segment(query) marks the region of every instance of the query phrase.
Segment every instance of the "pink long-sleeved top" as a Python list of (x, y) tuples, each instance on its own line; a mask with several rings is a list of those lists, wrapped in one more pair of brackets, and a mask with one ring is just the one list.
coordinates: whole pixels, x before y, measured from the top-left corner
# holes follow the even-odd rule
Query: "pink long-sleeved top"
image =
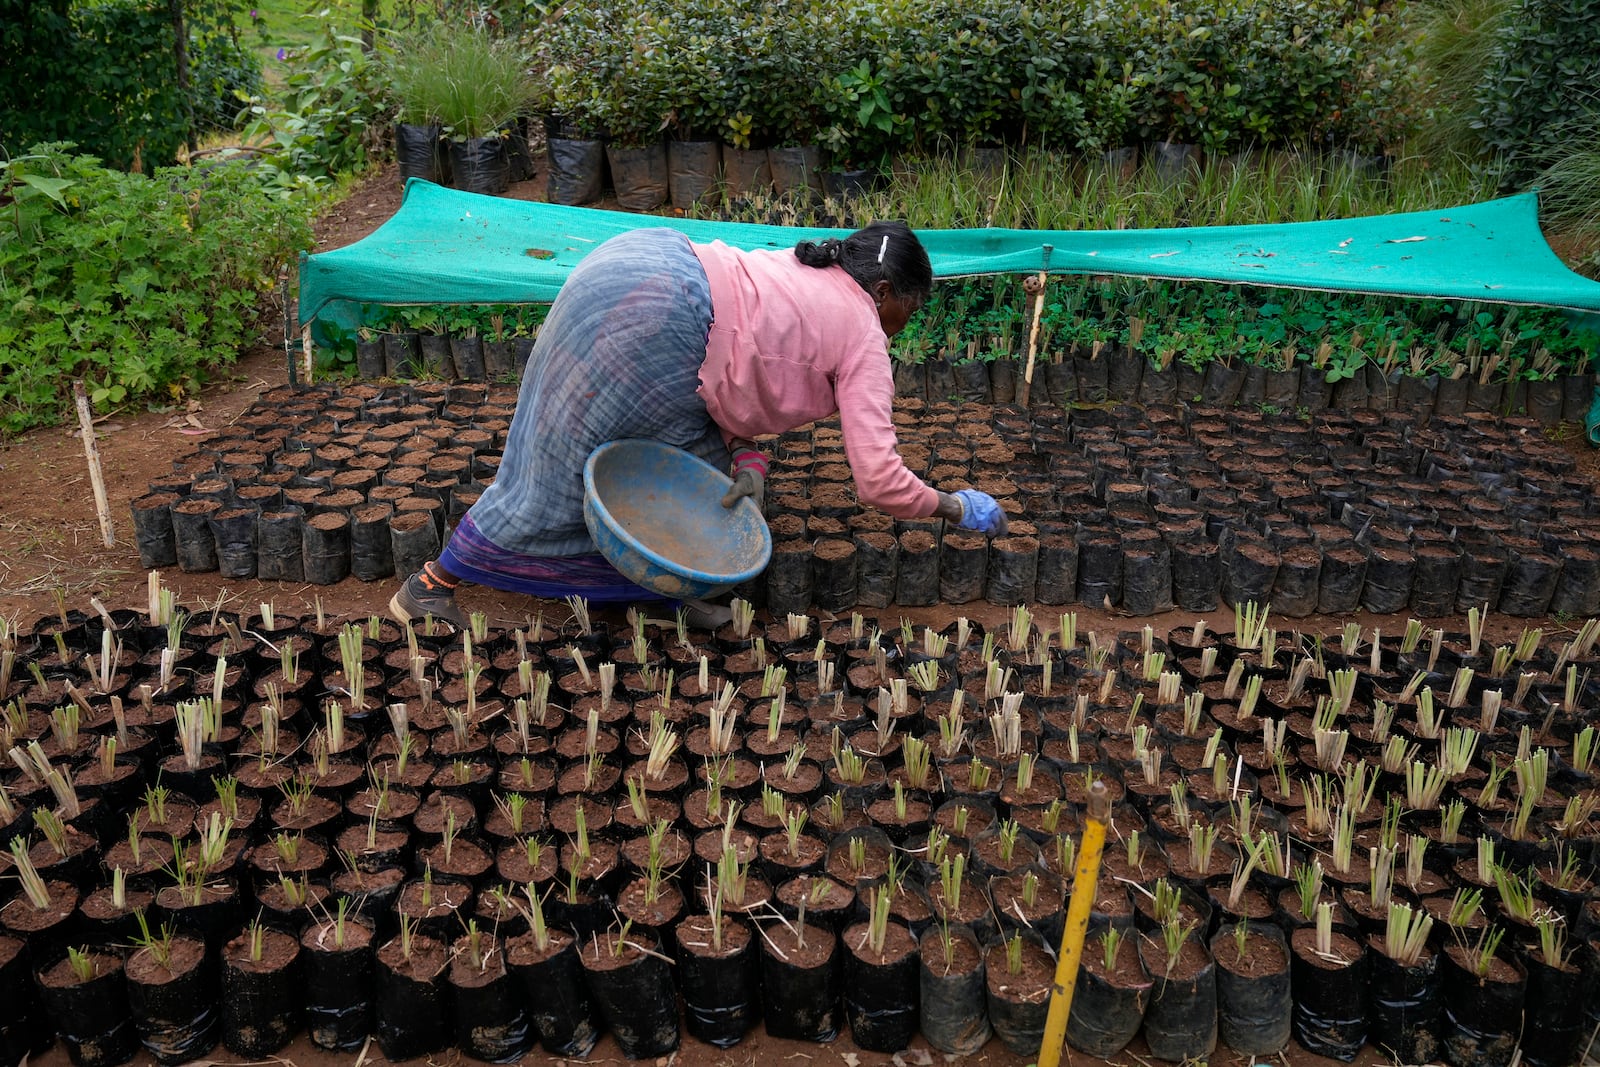
[(728, 439), (783, 432), (839, 412), (846, 454), (862, 502), (901, 519), (932, 515), (938, 494), (910, 471), (898, 453), (892, 418), (893, 380), (885, 335), (873, 299), (841, 267), (815, 268), (800, 263), (791, 249), (742, 251), (719, 242), (692, 246), (708, 276), (714, 315), (698, 390), (710, 415)]

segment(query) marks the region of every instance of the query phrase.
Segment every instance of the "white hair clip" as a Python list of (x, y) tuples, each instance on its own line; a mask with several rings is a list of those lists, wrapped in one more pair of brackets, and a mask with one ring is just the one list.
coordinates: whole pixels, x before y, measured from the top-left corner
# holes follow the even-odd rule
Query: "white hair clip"
[(885, 257), (887, 246), (889, 242), (889, 237), (886, 233), (882, 240), (877, 258), (877, 264), (882, 265)]

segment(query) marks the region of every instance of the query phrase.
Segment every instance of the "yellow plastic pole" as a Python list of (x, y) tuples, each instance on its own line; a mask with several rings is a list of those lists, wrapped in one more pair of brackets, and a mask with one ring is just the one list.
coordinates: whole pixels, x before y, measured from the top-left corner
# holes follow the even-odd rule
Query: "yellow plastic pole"
[(1079, 848), (1071, 898), (1069, 904), (1037, 1067), (1058, 1067), (1063, 1046), (1090, 912), (1093, 904), (1110, 809), (1109, 795), (1103, 783), (1096, 781), (1089, 795), (1089, 813)]

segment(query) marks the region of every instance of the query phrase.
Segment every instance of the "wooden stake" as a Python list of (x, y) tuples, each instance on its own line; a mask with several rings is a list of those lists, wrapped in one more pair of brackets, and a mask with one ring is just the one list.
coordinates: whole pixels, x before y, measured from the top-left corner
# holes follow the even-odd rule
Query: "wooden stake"
[(302, 329), (302, 349), (304, 360), (304, 367), (303, 384), (310, 385), (313, 379), (314, 359), (314, 346), (312, 338), (311, 326), (308, 322)]
[(1033, 295), (1025, 370), (1018, 402), (1023, 408), (1028, 408), (1030, 401), (1031, 387), (1038, 347), (1038, 339), (1044, 301), (1046, 273), (1042, 271), (1036, 275), (1024, 279), (1024, 289)]
[(104, 546), (108, 548), (116, 546), (110, 511), (102, 473), (98, 447), (89, 402), (82, 379), (73, 382), (73, 392), (80, 424), (80, 430)]

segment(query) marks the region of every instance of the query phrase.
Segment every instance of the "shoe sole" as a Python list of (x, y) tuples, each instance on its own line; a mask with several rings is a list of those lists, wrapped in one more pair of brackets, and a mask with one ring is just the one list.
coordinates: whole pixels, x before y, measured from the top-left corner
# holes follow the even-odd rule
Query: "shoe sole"
[(388, 604), (389, 614), (404, 628), (410, 626), (412, 618), (408, 610), (401, 601), (401, 595), (398, 591), (390, 600)]
[[(388, 605), (391, 616), (404, 627), (410, 625), (413, 621), (422, 619), (430, 613), (425, 611), (412, 613), (402, 599), (404, 587), (392, 596)], [(459, 618), (453, 618), (445, 614), (432, 613), (433, 619), (450, 625), (458, 631), (468, 629), (464, 614)]]

